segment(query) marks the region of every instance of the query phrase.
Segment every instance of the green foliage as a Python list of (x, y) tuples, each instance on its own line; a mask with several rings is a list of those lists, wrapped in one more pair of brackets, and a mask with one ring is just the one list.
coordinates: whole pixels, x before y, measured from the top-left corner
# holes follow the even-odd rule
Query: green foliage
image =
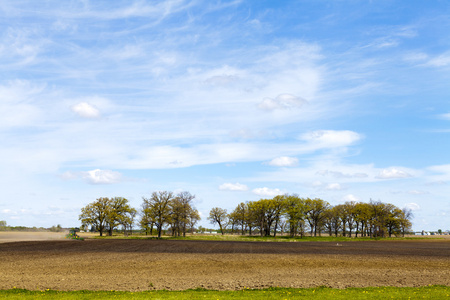
[(32, 291), (21, 289), (0, 290), (0, 298), (5, 299), (33, 299), (45, 297), (45, 299), (152, 299), (227, 299), (231, 298), (236, 299), (389, 299), (450, 299), (450, 287), (446, 286), (427, 286), (423, 287), (379, 287), (359, 288), (337, 289), (322, 287), (301, 289), (287, 288), (252, 289), (247, 288), (237, 291), (222, 291), (208, 290), (200, 288), (182, 291), (147, 291), (139, 292), (117, 291), (56, 291), (47, 289), (39, 291)]
[(112, 236), (113, 231), (118, 225), (123, 225), (125, 233), (127, 232), (127, 228), (133, 224), (137, 211), (128, 204), (128, 200), (122, 197), (108, 198), (99, 198), (95, 201), (82, 208), (78, 219), (82, 222), (82, 227), (85, 228), (90, 225), (100, 232), (100, 236), (102, 236), (104, 231), (108, 228), (109, 235)]
[(3, 231), (7, 229), (7, 222), (3, 220), (0, 220), (0, 231)]
[(58, 226), (51, 226), (53, 227), (49, 228), (49, 231), (54, 232), (61, 232), (63, 230), (60, 224), (56, 225)]
[(220, 208), (213, 208), (210, 212), (210, 219), (213, 224), (218, 224), (222, 231), (228, 226), (224, 220), (229, 219), (228, 225), (231, 225), (231, 233), (235, 232), (236, 227), (240, 227), (242, 235), (247, 231), (252, 236), (252, 229), (262, 236), (276, 235), (288, 231), (291, 237), (299, 236), (303, 237), (308, 229), (311, 236), (320, 236), (323, 231), (336, 236), (368, 236), (372, 238), (386, 237), (405, 235), (411, 228), (412, 213), (407, 209), (402, 210), (392, 204), (372, 200), (368, 203), (358, 202), (347, 202), (343, 204), (332, 206), (326, 201), (319, 199), (301, 198), (297, 195), (286, 195), (278, 195), (271, 199), (262, 199), (245, 203), (241, 203), (228, 215)]
[(224, 230), (227, 226), (228, 216), (226, 209), (218, 208), (219, 207), (215, 207), (213, 208), (212, 208), (209, 214), (208, 220), (210, 220), (211, 224), (218, 224), (220, 228), (220, 231), (222, 235), (224, 234)]

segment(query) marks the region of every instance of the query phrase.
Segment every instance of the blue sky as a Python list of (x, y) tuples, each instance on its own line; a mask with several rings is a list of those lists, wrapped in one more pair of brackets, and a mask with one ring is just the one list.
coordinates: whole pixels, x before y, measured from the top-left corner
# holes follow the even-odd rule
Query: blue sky
[(239, 203), (286, 193), (296, 193), (303, 197), (319, 197), (334, 205), (349, 201), (379, 200), (414, 210), (414, 230), (449, 229), (450, 160), (448, 155), (450, 127), (450, 5), (445, 1), (174, 1), (37, 1), (5, 0), (0, 3), (0, 180), (2, 188), (0, 218), (11, 225), (40, 226), (77, 226), (80, 208), (100, 197), (126, 196), (134, 207), (139, 208), (143, 198), (158, 190), (189, 191), (197, 196), (195, 205), (203, 217), (201, 225), (209, 227), (206, 217), (210, 209), (217, 206), (231, 210)]

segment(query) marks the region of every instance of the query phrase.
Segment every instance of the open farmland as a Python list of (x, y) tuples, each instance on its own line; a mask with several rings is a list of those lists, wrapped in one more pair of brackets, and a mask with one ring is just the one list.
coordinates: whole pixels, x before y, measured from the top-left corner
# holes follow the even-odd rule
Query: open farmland
[(431, 284), (450, 285), (450, 240), (342, 242), (289, 242), (291, 243), (163, 240), (125, 240), (101, 239), (80, 241), (72, 240), (28, 241), (0, 244), (0, 289), (23, 288), (32, 290), (41, 289), (72, 290), (129, 290), (133, 291), (159, 289), (180, 290), (200, 287), (209, 289), (232, 290), (247, 288), (282, 287), (307, 287), (326, 286), (340, 288), (378, 286), (422, 286)]

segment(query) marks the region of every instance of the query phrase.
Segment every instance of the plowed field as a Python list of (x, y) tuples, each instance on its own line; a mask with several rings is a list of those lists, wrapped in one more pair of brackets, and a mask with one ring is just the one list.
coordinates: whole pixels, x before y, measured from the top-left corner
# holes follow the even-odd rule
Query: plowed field
[(341, 288), (350, 287), (383, 286), (421, 286), (431, 284), (450, 285), (450, 240), (416, 241), (332, 242), (249, 242), (153, 240), (56, 240), (52, 241), (29, 241), (0, 244), (0, 289), (11, 288), (73, 290), (132, 290), (166, 289), (177, 290), (201, 287), (209, 289), (227, 289), (260, 288), (273, 286), (288, 287), (306, 287), (325, 286)]

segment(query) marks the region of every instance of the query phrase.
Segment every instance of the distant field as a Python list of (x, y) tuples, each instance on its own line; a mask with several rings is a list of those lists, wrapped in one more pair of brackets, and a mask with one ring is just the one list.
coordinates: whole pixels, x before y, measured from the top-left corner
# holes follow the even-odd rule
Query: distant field
[(182, 290), (199, 288), (221, 290), (258, 289), (272, 287), (307, 288), (322, 286), (337, 288), (385, 286), (406, 287), (437, 285), (450, 286), (450, 239), (423, 240), (328, 242), (280, 242), (276, 243), (231, 241), (154, 240), (116, 239), (88, 239), (84, 241), (69, 240), (27, 241), (0, 244), (0, 289), (22, 288), (32, 290), (121, 290), (125, 291), (168, 290)]
[(32, 241), (47, 240), (64, 239), (66, 233), (43, 232), (31, 232), (11, 231), (0, 231), (0, 243), (5, 243), (21, 241)]
[[(271, 237), (267, 237), (240, 235), (200, 234), (188, 234), (186, 238), (178, 237), (176, 238), (168, 236), (164, 236), (163, 239), (198, 240), (227, 241), (275, 241), (280, 242), (284, 241), (288, 242), (293, 241), (334, 241), (338, 242), (345, 241), (370, 241), (374, 239), (364, 238), (358, 237), (358, 239), (345, 237), (330, 237), (325, 234), (320, 237), (310, 237), (310, 236), (291, 238), (286, 235), (278, 236), (275, 238)], [(0, 243), (16, 242), (21, 241), (64, 240), (67, 232), (60, 233), (48, 232), (4, 231), (0, 231)], [(122, 234), (115, 234), (111, 237), (107, 236), (106, 234), (101, 238), (98, 233), (77, 233), (82, 237), (88, 239), (153, 239), (157, 237), (149, 235), (130, 235), (126, 237)], [(430, 236), (416, 236), (412, 235), (404, 238), (393, 238), (381, 239), (384, 240), (391, 240), (393, 241), (406, 239), (419, 240), (427, 239), (428, 240), (440, 240), (445, 239), (450, 240), (450, 235)]]

